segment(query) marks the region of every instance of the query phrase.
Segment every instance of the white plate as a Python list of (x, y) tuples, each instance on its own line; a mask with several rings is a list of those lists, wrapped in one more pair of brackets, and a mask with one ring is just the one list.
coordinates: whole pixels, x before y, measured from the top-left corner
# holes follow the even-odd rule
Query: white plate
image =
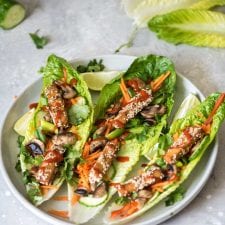
[[(28, 110), (27, 106), (31, 103), (37, 101), (41, 90), (41, 80), (38, 80), (28, 87), (18, 98), (9, 110), (2, 128), (1, 139), (0, 165), (3, 176), (10, 189), (20, 202), (27, 208), (35, 214), (46, 221), (54, 224), (67, 225), (72, 223), (59, 219), (49, 215), (45, 212), (46, 208), (56, 208), (61, 209), (65, 208), (65, 204), (60, 203), (56, 203), (56, 201), (51, 200), (44, 204), (39, 208), (32, 205), (27, 198), (24, 185), (23, 185), (21, 177), (14, 168), (17, 158), (18, 149), (16, 141), (17, 139), (17, 135), (13, 130), (13, 126), (16, 120)], [(149, 225), (157, 224), (171, 217), (177, 213), (193, 200), (203, 187), (210, 175), (216, 159), (218, 148), (218, 139), (208, 149), (204, 156), (184, 185), (188, 189), (183, 200), (170, 207), (166, 207), (163, 201), (140, 217), (132, 221), (132, 224)], [(202, 101), (204, 97), (198, 88), (185, 78), (179, 74), (177, 80), (174, 109), (172, 114), (174, 114), (184, 98), (190, 93), (195, 93)], [(105, 65), (107, 70), (126, 70), (135, 58), (131, 56), (113, 55), (104, 56), (93, 57), (99, 59), (103, 59)], [(102, 224), (102, 215), (103, 211), (92, 220), (88, 224), (97, 225)], [(90, 59), (86, 59), (84, 60), (75, 60), (76, 64), (79, 62), (86, 64)], [(67, 190), (60, 190), (61, 194)], [(92, 94), (96, 97), (96, 93)]]

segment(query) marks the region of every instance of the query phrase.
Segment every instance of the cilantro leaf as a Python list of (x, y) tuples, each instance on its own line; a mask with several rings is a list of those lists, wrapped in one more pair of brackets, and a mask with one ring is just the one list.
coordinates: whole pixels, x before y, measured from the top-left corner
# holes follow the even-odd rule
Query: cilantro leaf
[(92, 72), (96, 72), (103, 71), (105, 67), (102, 62), (104, 61), (101, 59), (98, 61), (95, 59), (92, 60), (91, 59), (87, 66), (81, 65), (77, 66), (77, 70), (79, 73)]
[(47, 37), (43, 36), (42, 37), (38, 35), (38, 31), (40, 30), (38, 30), (34, 33), (29, 33), (30, 36), (36, 46), (37, 49), (42, 49), (48, 42), (49, 41)]
[(21, 166), (20, 160), (19, 157), (15, 166), (15, 169), (18, 171), (16, 172), (21, 172), (22, 171)]
[(167, 206), (170, 206), (174, 204), (179, 201), (181, 201), (184, 197), (185, 191), (183, 187), (178, 187), (175, 191), (168, 196), (165, 202), (166, 207)]
[(129, 201), (129, 198), (127, 197), (119, 197), (115, 199), (115, 203), (118, 205), (123, 205)]
[(139, 143), (143, 143), (142, 142), (148, 139), (149, 126), (145, 125), (137, 127), (135, 127), (130, 129), (129, 132), (130, 132), (126, 138), (124, 139), (129, 140), (135, 138), (136, 138)]
[(24, 136), (19, 135), (17, 139), (17, 143), (19, 148), (21, 148), (23, 142), (25, 138)]

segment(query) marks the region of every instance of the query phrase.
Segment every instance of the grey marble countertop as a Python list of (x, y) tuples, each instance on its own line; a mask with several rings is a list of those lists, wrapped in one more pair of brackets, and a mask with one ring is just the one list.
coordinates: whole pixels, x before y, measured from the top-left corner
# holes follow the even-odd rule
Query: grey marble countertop
[[(50, 53), (55, 53), (68, 59), (103, 54), (113, 54), (116, 48), (121, 44), (126, 42), (132, 30), (132, 22), (125, 14), (121, 8), (119, 0), (98, 0), (94, 1), (90, 0), (70, 0), (62, 1), (50, 0), (46, 1), (42, 0), (22, 0), (28, 11), (28, 15), (24, 22), (14, 29), (7, 31), (0, 30), (0, 122), (2, 123), (7, 110), (13, 102), (15, 97), (30, 84), (38, 78), (37, 72)], [(128, 49), (124, 49), (120, 54), (135, 55), (142, 55), (150, 53), (164, 55), (170, 57), (175, 64), (176, 70), (188, 78), (206, 95), (216, 91), (224, 91), (225, 87), (225, 49), (217, 49), (200, 48), (183, 45), (177, 46), (169, 44), (157, 39), (155, 35), (146, 29), (139, 31), (133, 46)], [(225, 128), (224, 124), (219, 133), (219, 152), (213, 173), (204, 188), (192, 203), (178, 214), (162, 224), (166, 225), (184, 224), (221, 225), (225, 224), (225, 165), (224, 161), (225, 157), (225, 137), (224, 139)], [(47, 223), (38, 218), (20, 204), (9, 190), (1, 175), (0, 176), (0, 224), (9, 225), (15, 224), (22, 225), (39, 225), (37, 224), (47, 225)], [(28, 34), (35, 31), (40, 28), (40, 34), (49, 36), (50, 42), (45, 48), (40, 50), (36, 49)]]

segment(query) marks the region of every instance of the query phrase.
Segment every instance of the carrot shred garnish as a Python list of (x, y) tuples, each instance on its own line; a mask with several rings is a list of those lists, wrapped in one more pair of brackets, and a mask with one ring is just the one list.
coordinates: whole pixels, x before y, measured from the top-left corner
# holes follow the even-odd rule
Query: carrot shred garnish
[(58, 187), (54, 185), (41, 185), (40, 187), (43, 189), (56, 189)]
[(177, 140), (179, 136), (178, 132), (176, 132), (175, 134), (174, 132), (173, 139), (175, 142)]
[(78, 186), (81, 186), (87, 189), (88, 190), (90, 189), (89, 180), (89, 172), (91, 168), (90, 162), (84, 162), (86, 163), (79, 164), (77, 167), (77, 172), (79, 175), (79, 179)]
[(68, 211), (60, 210), (49, 210), (48, 213), (53, 215), (56, 216), (64, 218), (68, 218), (69, 216), (68, 215)]
[(68, 196), (57, 196), (53, 197), (53, 200), (58, 201), (68, 201)]
[(177, 180), (177, 176), (174, 174), (169, 180), (157, 183), (151, 186), (151, 187), (153, 190), (162, 192), (164, 187), (169, 184), (175, 182), (173, 181)]
[(51, 189), (56, 189), (57, 187), (58, 186), (50, 185), (41, 185), (40, 188), (42, 195), (46, 195), (49, 191)]
[(138, 210), (138, 204), (139, 206), (138, 202), (137, 202), (133, 200), (134, 201), (131, 201), (126, 204), (121, 208), (118, 210), (114, 210), (116, 211), (111, 212), (111, 217), (112, 219), (116, 217), (126, 217), (132, 214)]
[(157, 91), (165, 80), (171, 73), (172, 72), (168, 71), (166, 73), (161, 75), (157, 78), (151, 82), (151, 88), (153, 92)]
[(116, 159), (118, 162), (128, 162), (129, 161), (129, 157), (127, 156), (117, 156)]
[(49, 189), (42, 189), (41, 187), (41, 192), (43, 196), (47, 195), (47, 194), (49, 191)]
[[(97, 160), (101, 153), (101, 151), (97, 151), (93, 153), (86, 158), (87, 161), (90, 161)], [(94, 162), (93, 161), (93, 163), (94, 163)]]
[(71, 204), (74, 205), (79, 201), (80, 197), (79, 195), (75, 194), (73, 194), (73, 196), (71, 200)]
[(66, 68), (63, 68), (63, 80), (66, 84), (67, 80), (67, 73)]
[(87, 141), (84, 146), (84, 149), (82, 153), (83, 158), (87, 158), (89, 154), (90, 150), (90, 145)]
[(121, 80), (120, 86), (125, 102), (128, 103), (129, 102), (131, 98), (129, 94), (128, 90), (122, 77)]
[(220, 106), (224, 101), (225, 99), (225, 93), (222, 93), (217, 100), (215, 104), (213, 109), (208, 117), (204, 123), (203, 122), (202, 128), (205, 132), (205, 133), (209, 134), (211, 129), (211, 124), (213, 120), (213, 117)]
[(74, 98), (70, 99), (70, 100), (73, 106), (74, 105), (77, 103), (77, 99), (75, 98)]

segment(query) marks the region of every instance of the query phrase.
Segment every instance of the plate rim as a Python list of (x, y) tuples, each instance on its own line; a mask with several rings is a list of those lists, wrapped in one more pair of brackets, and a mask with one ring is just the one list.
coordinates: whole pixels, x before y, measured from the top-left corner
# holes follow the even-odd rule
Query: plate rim
[[(41, 219), (52, 224), (61, 225), (68, 225), (75, 224), (70, 221), (66, 221), (62, 219), (59, 219), (50, 215), (34, 205), (17, 190), (10, 178), (5, 167), (5, 163), (4, 163), (2, 155), (3, 155), (2, 147), (3, 128), (5, 127), (5, 123), (8, 115), (16, 103), (19, 98), (26, 93), (29, 88), (37, 82), (43, 78), (39, 77), (40, 78), (36, 79), (22, 90), (18, 95), (18, 98), (10, 104), (10, 105), (3, 116), (3, 119), (1, 123), (0, 132), (0, 144), (1, 142), (0, 151), (0, 168), (2, 176), (8, 187), (13, 194), (16, 198), (24, 207), (30, 211), (36, 216)], [(216, 159), (218, 153), (219, 143), (218, 136), (215, 137), (214, 144), (214, 148), (213, 146), (214, 151), (210, 155), (210, 159), (208, 162), (207, 170), (201, 178), (199, 182), (195, 185), (193, 190), (184, 202), (183, 200), (167, 210), (164, 214), (154, 217), (156, 218), (151, 218), (151, 222), (148, 218), (146, 221), (139, 223), (135, 223), (135, 225), (146, 225), (150, 222), (154, 225), (167, 220), (175, 215), (185, 208), (191, 201), (195, 199), (204, 186), (208, 180), (215, 165)], [(124, 55), (118, 54), (120, 55), (102, 54), (104, 55), (99, 55), (83, 57), (82, 58), (78, 57), (68, 61), (72, 64), (81, 61), (86, 61), (95, 58), (109, 58), (107, 59), (114, 58), (125, 58), (131, 61), (137, 58), (137, 56), (128, 55)], [(188, 82), (190, 82), (196, 89), (197, 87), (201, 99), (204, 99), (205, 97), (199, 88), (183, 75), (176, 71), (177, 75)]]

